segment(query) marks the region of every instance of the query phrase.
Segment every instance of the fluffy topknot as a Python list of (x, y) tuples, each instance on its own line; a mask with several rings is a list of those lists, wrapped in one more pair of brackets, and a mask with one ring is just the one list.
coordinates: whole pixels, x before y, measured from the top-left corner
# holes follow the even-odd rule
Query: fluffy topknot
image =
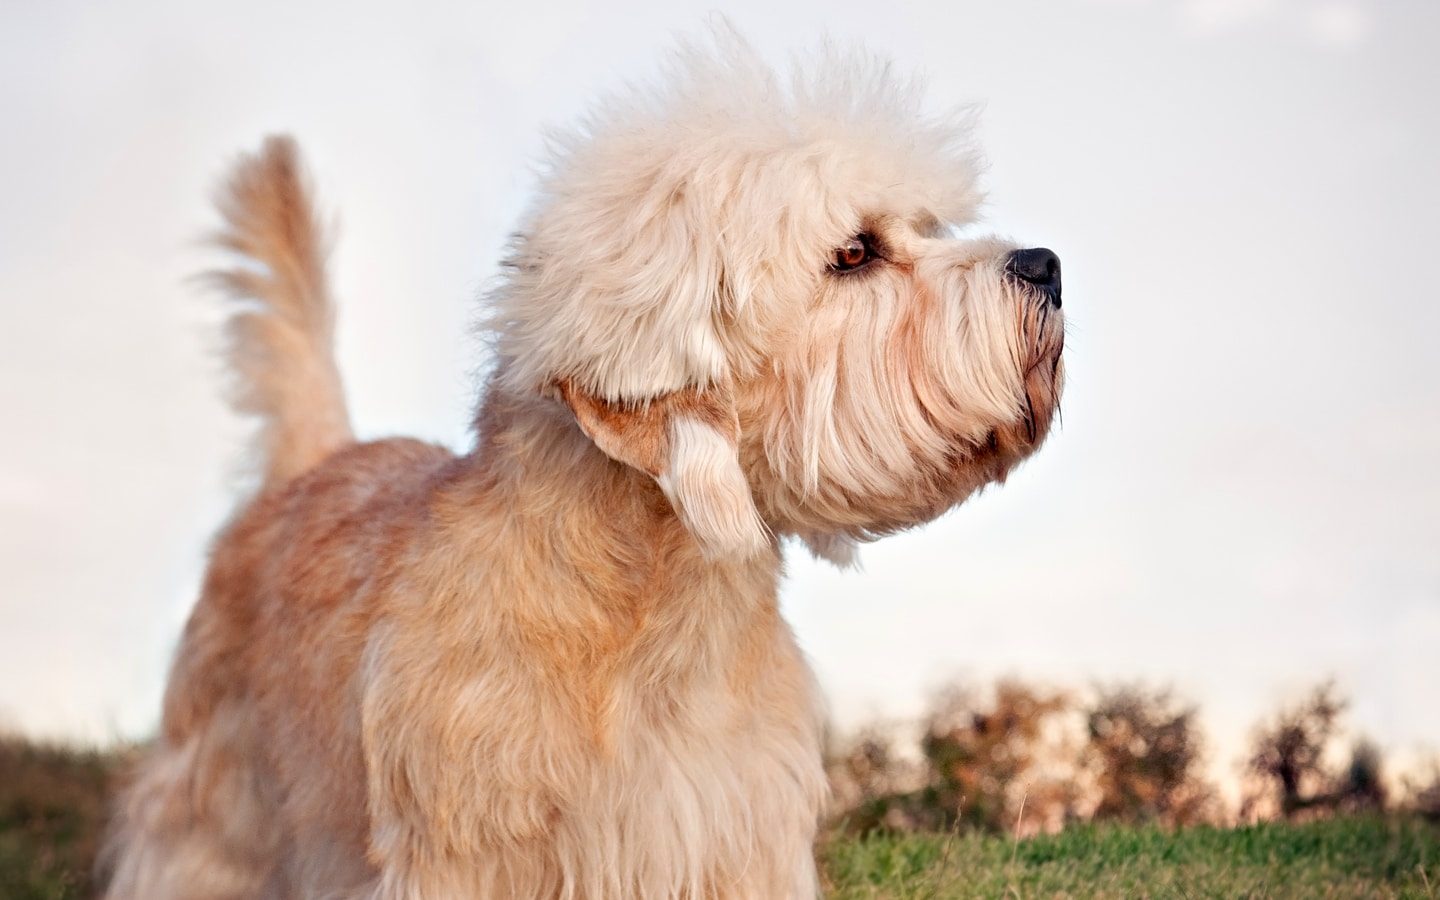
[(564, 379), (608, 400), (638, 401), (685, 388), (704, 388), (754, 369), (812, 296), (831, 248), (857, 231), (869, 216), (893, 215), (940, 224), (968, 222), (981, 200), (967, 109), (942, 117), (924, 116), (919, 81), (897, 76), (890, 65), (863, 52), (827, 46), (782, 79), (734, 29), (718, 22), (703, 39), (680, 43), (656, 83), (632, 85), (601, 99), (575, 129), (552, 135), (551, 152), (533, 207), (512, 245), (505, 280), (489, 299), (487, 325), (497, 344), (502, 387), (527, 394)]

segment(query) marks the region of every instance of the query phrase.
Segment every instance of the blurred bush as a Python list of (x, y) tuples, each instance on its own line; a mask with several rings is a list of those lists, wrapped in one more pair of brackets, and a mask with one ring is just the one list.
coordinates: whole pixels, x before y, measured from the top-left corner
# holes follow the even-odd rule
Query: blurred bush
[(1175, 827), (1214, 819), (1217, 812), (1217, 794), (1201, 773), (1203, 744), (1197, 723), (1197, 706), (1178, 701), (1170, 690), (1131, 684), (1099, 689), (1085, 712), (1086, 726), (1083, 766), (1090, 776), (1095, 796), (1090, 818), (1135, 823), (1156, 823)]
[(0, 897), (12, 900), (88, 897), (95, 893), (90, 874), (115, 777), (129, 751), (101, 751), (30, 742), (18, 737), (0, 735)]
[(1077, 800), (1072, 743), (1065, 719), (1074, 712), (1069, 696), (1012, 680), (1001, 681), (988, 693), (958, 684), (938, 695), (923, 723), (913, 759), (897, 748), (897, 728), (870, 728), (833, 759), (830, 772), (844, 826), (856, 832), (973, 829), (1028, 832), (1056, 829), (1074, 817)]

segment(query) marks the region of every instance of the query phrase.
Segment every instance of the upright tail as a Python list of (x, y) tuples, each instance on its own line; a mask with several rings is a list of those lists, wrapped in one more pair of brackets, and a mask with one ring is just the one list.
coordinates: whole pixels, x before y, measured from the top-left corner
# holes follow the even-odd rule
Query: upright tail
[(229, 400), (237, 411), (260, 418), (256, 465), (265, 485), (276, 485), (295, 477), (354, 439), (333, 352), (333, 305), (328, 291), (325, 268), (329, 242), (316, 214), (295, 141), (287, 136), (270, 136), (258, 153), (241, 158), (215, 198), (226, 224), (215, 240), (243, 258), (233, 267), (209, 275), (238, 306), (226, 324), (226, 357), (233, 379)]

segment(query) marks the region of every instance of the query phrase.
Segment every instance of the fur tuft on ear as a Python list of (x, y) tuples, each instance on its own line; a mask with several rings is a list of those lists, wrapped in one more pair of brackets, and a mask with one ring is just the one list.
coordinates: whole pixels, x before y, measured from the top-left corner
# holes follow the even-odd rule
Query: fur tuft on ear
[(748, 558), (765, 547), (772, 539), (754, 504), (750, 486), (737, 457), (738, 423), (729, 389), (718, 385), (674, 391), (637, 403), (609, 401), (595, 397), (566, 379), (554, 385), (561, 399), (569, 406), (582, 430), (606, 456), (652, 476), (708, 559)]
[(738, 461), (734, 440), (724, 435), (712, 425), (685, 415), (675, 415), (669, 423), (669, 458), (657, 481), (684, 523), (709, 557), (752, 556), (768, 542), (767, 531), (756, 510), (748, 483)]

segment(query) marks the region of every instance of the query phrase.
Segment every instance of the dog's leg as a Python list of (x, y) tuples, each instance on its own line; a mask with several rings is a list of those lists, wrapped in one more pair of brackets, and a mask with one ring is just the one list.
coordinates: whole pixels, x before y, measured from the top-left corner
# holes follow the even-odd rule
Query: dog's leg
[(276, 892), (274, 864), (281, 840), (265, 814), (264, 783), (253, 767), (238, 716), (221, 714), (178, 746), (162, 742), (150, 751), (124, 796), (102, 857), (102, 868), (110, 869), (106, 900), (252, 900)]

